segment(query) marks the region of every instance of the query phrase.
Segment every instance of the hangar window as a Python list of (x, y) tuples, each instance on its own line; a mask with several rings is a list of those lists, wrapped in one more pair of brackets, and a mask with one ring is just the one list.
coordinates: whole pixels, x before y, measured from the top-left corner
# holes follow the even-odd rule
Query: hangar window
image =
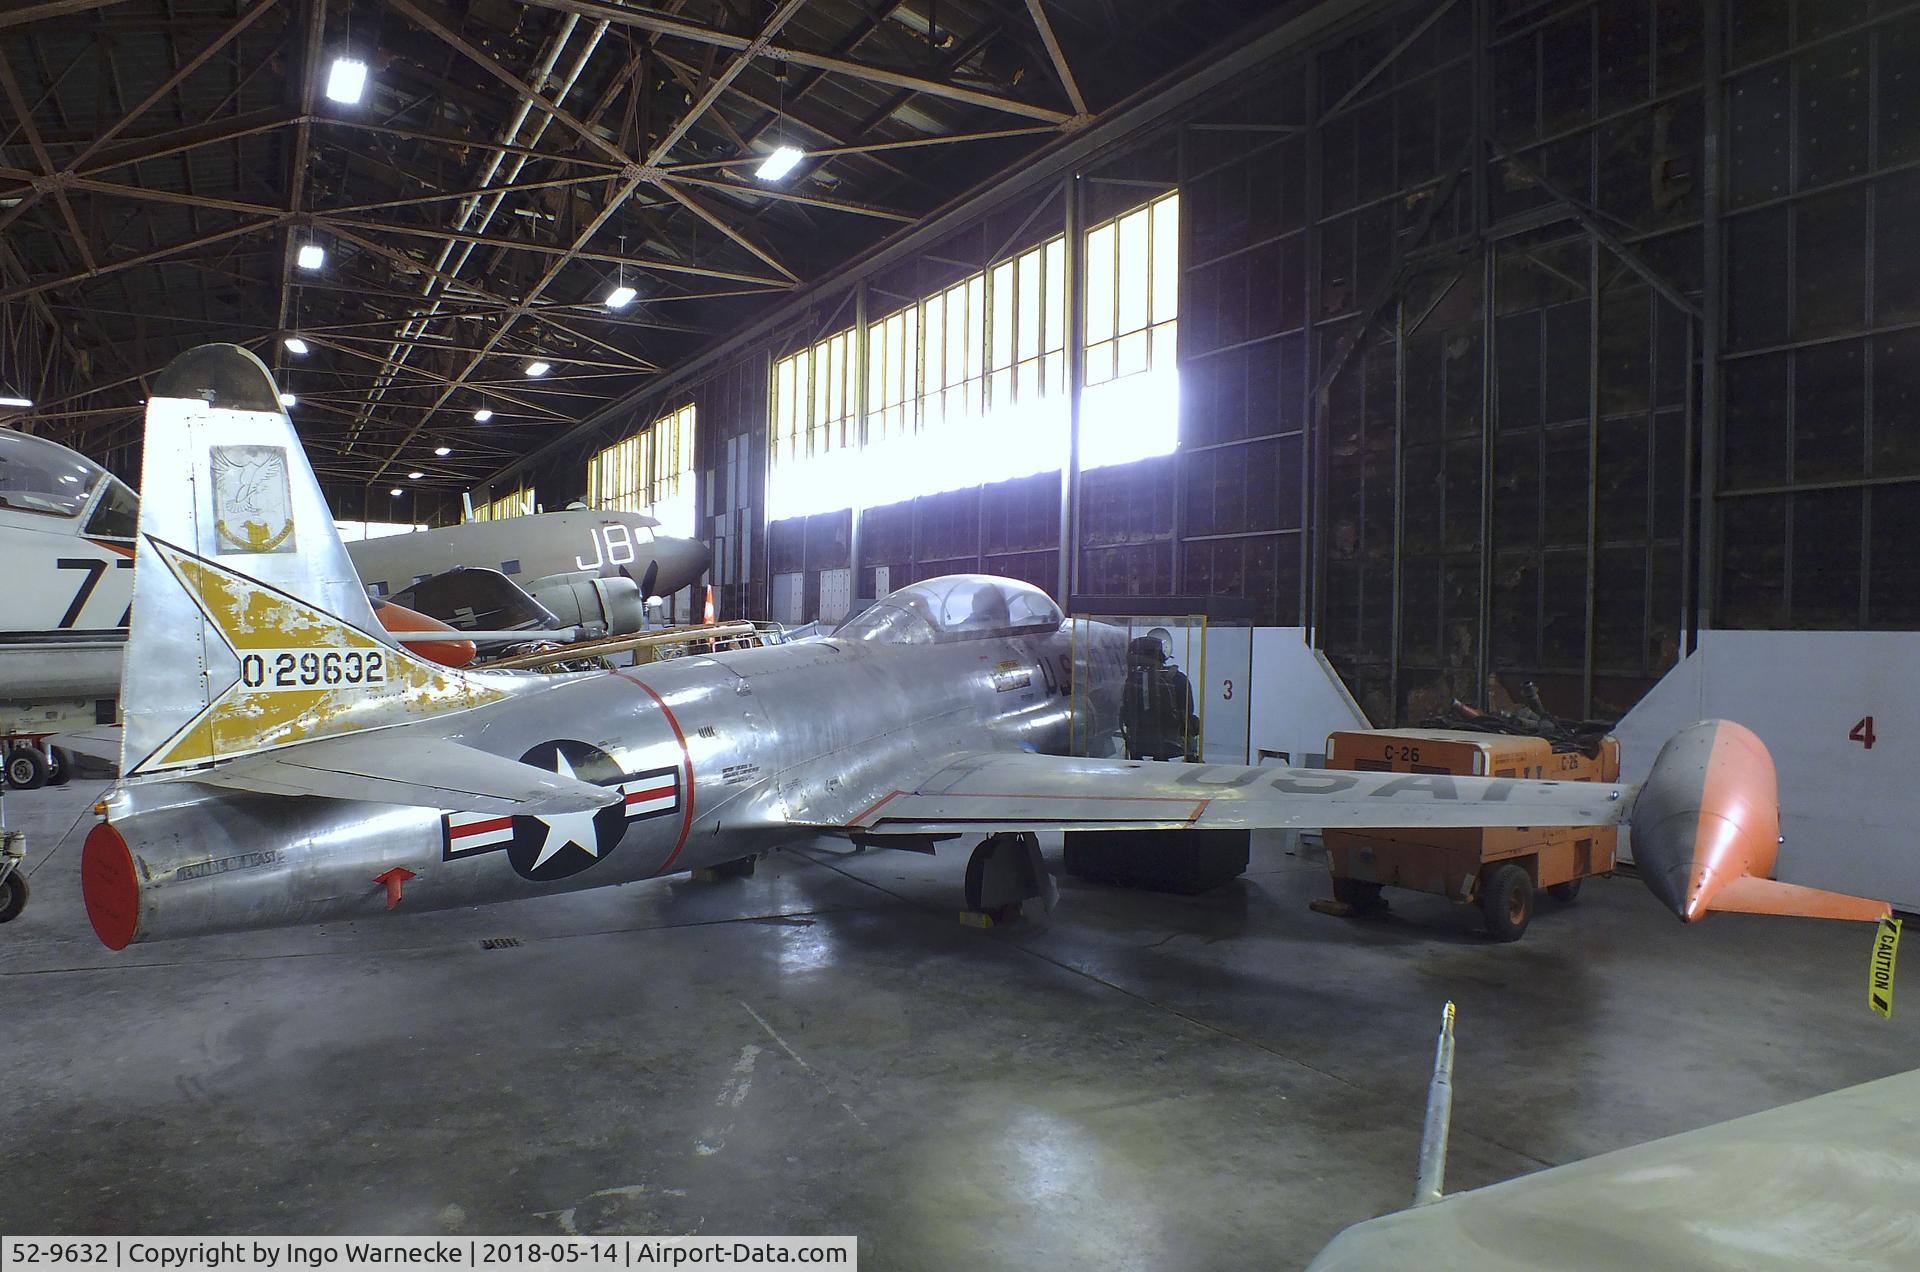
[(1085, 239), (1086, 279), (1085, 385), (1081, 403), (1081, 465), (1090, 469), (1172, 452), (1178, 439), (1178, 381), (1175, 358), (1178, 291), (1178, 194), (1170, 193), (1089, 230)]
[(599, 452), (588, 460), (587, 504), (599, 509), (641, 513), (659, 520), (661, 533), (689, 537), (694, 531), (694, 450), (695, 406), (690, 403), (659, 418), (643, 430)]
[(473, 504), (471, 521), (499, 520), (515, 516), (533, 514), (536, 510), (534, 489), (522, 487), (490, 502), (481, 502)]
[[(1065, 239), (1056, 235), (867, 324), (862, 346), (850, 327), (773, 362), (769, 514), (776, 520), (845, 508), (851, 488), (880, 492), (890, 501), (1002, 481), (1058, 468), (1066, 445), (1067, 291)], [(1178, 195), (1171, 192), (1086, 232), (1086, 384), (1082, 404), (1082, 466), (1089, 469), (1171, 452), (1177, 440)], [(857, 394), (860, 353), (865, 356), (866, 434), (862, 445)]]
[(857, 453), (853, 334), (849, 328), (775, 362), (772, 378), (769, 501), (777, 509), (776, 516), (801, 515), (847, 505), (844, 493), (856, 476), (852, 469)]

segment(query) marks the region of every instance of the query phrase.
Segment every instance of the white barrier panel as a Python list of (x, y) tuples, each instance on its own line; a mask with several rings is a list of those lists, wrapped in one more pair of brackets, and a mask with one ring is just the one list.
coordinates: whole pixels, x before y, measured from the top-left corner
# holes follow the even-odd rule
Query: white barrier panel
[(76, 1269), (109, 1269), (133, 1272), (321, 1272), (325, 1269), (399, 1266), (476, 1269), (494, 1272), (550, 1272), (554, 1268), (637, 1269), (776, 1267), (858, 1269), (857, 1238), (850, 1236), (807, 1237), (753, 1236), (391, 1238), (387, 1237), (109, 1237), (9, 1236), (0, 1240), (0, 1272), (65, 1272)]
[(1625, 780), (1641, 782), (1664, 740), (1696, 719), (1727, 718), (1752, 728), (1772, 751), (1779, 779), (1784, 838), (1776, 874), (1784, 881), (1887, 900), (1900, 909), (1920, 910), (1920, 675), (1920, 632), (1703, 632), (1699, 650), (1673, 669), (1619, 724)]
[(1323, 766), (1326, 736), (1335, 731), (1373, 727), (1325, 657), (1305, 643), (1302, 627), (1260, 627), (1253, 629), (1252, 674), (1253, 695), (1249, 704), (1250, 764), (1277, 763), (1298, 767)]

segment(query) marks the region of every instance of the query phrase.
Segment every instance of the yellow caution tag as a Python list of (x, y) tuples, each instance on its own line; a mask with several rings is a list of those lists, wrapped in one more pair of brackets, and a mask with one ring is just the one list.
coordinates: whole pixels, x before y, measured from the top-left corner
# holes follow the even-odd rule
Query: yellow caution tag
[(1902, 926), (1901, 919), (1886, 918), (1879, 921), (1870, 963), (1869, 988), (1869, 1005), (1874, 1012), (1883, 1018), (1890, 1018), (1892, 1013), (1896, 957)]

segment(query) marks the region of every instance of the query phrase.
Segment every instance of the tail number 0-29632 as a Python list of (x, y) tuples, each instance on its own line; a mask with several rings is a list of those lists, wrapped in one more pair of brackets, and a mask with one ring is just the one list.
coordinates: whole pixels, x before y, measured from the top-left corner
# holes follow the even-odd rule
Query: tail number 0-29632
[(246, 651), (240, 658), (241, 682), (246, 688), (266, 691), (320, 689), (347, 686), (377, 686), (386, 683), (385, 657), (381, 651), (289, 649)]

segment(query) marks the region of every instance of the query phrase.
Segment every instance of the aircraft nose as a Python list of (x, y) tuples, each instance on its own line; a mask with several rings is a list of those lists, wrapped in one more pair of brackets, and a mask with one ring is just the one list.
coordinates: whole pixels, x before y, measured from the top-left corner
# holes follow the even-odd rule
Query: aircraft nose
[(711, 553), (707, 543), (697, 540), (672, 540), (659, 543), (660, 574), (657, 585), (659, 595), (669, 595), (698, 581), (708, 568)]

